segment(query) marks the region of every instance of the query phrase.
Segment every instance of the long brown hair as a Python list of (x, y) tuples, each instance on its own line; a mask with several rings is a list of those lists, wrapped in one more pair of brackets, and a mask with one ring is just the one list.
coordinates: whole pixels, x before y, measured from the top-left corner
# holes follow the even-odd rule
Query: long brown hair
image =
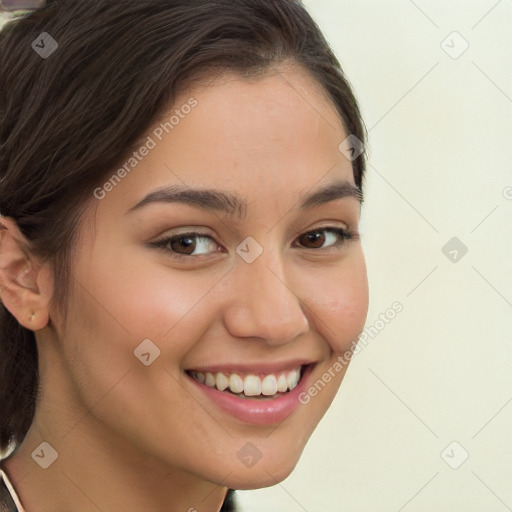
[[(115, 167), (160, 116), (173, 106), (176, 97), (201, 74), (230, 70), (246, 76), (262, 73), (274, 64), (289, 60), (304, 66), (321, 85), (339, 114), (347, 134), (355, 135), (364, 145), (366, 135), (356, 100), (336, 58), (317, 25), (299, 0), (96, 0), (89, 2), (70, 0), (48, 0), (45, 6), (7, 23), (0, 32), (0, 214), (15, 220), (35, 256), (51, 263), (55, 281), (54, 303), (64, 311), (69, 291), (69, 272), (74, 240), (84, 214), (94, 201), (92, 190)], [(0, 303), (0, 450), (22, 442), (33, 419), (38, 389), (38, 359), (34, 333), (24, 328)], [(52, 54), (42, 57), (32, 45), (42, 38), (53, 44), (44, 33), (48, 34), (58, 45)], [(364, 153), (352, 162), (355, 184), (362, 189), (365, 166)]]

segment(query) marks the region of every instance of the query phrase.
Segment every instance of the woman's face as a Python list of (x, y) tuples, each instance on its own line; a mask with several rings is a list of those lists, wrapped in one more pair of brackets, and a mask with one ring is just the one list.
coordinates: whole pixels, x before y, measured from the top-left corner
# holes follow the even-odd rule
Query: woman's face
[[(96, 212), (84, 221), (72, 266), (73, 295), (68, 303), (68, 321), (59, 334), (50, 362), (44, 363), (50, 348), (41, 347), (43, 398), (58, 394), (67, 405), (71, 399), (77, 410), (90, 411), (68, 435), (77, 444), (91, 435), (100, 436), (110, 448), (131, 446), (125, 457), (143, 456), (148, 467), (154, 464), (238, 489), (269, 486), (285, 478), (295, 466), (308, 439), (332, 401), (348, 366), (336, 363), (363, 329), (368, 307), (367, 276), (361, 243), (357, 236), (360, 202), (351, 192), (354, 182), (351, 162), (338, 148), (347, 136), (332, 105), (325, 100), (315, 82), (295, 67), (249, 81), (229, 74), (207, 87), (190, 90), (179, 98), (174, 109), (161, 122), (170, 121), (165, 129), (157, 122), (142, 140), (147, 146), (119, 174), (115, 168), (96, 191)], [(115, 173), (114, 185), (102, 186)], [(317, 381), (316, 392), (307, 392)], [(60, 371), (45, 371), (51, 365)]]

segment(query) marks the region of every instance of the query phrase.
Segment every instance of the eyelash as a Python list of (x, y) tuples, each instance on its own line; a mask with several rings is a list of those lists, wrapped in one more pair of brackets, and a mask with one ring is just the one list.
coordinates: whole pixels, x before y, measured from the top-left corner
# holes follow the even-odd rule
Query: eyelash
[[(355, 239), (359, 237), (358, 233), (342, 228), (332, 226), (328, 226), (308, 231), (302, 234), (299, 234), (298, 238), (311, 234), (324, 232), (338, 235), (342, 239), (332, 245), (325, 248), (306, 248), (304, 249), (318, 250), (338, 249), (348, 241)], [(218, 245), (214, 238), (209, 234), (198, 232), (187, 232), (163, 238), (150, 243), (151, 246), (169, 252), (173, 252), (168, 247), (172, 242), (180, 240), (182, 238), (206, 238), (211, 240)], [(180, 260), (195, 258), (207, 255), (188, 255), (176, 253), (172, 254), (172, 258)]]

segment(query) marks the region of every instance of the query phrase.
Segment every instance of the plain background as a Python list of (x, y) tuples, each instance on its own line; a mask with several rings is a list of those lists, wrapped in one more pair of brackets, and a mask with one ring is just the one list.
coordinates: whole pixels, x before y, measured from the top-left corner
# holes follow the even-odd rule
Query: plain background
[(380, 315), (398, 300), (404, 310), (377, 333), (353, 360), (337, 398), (311, 438), (295, 471), (282, 483), (267, 489), (238, 492), (243, 512), (321, 512), (328, 511), (431, 512), (500, 512), (512, 509), (512, 347), (512, 141), (512, 0), (357, 0), (305, 0), (305, 4), (329, 40), (355, 90), (369, 133), (369, 162), (361, 227), (370, 283), (370, 304), (367, 326), (376, 326)]
[[(323, 512), (327, 511), (378, 512), (500, 512), (512, 509), (512, 199), (512, 164), (512, 0), (385, 0), (305, 0), (305, 4), (329, 40), (356, 92), (369, 133), (370, 155), (361, 228), (369, 275), (370, 303), (367, 326), (371, 325), (397, 300), (404, 308), (352, 361), (337, 398), (311, 438), (295, 471), (287, 480), (269, 489), (238, 492), (244, 512)], [(441, 456), (442, 452), (453, 467), (462, 461), (467, 451), (469, 457), (455, 470)], [(455, 236), (457, 246), (441, 249)], [(463, 256), (460, 243), (468, 248)]]

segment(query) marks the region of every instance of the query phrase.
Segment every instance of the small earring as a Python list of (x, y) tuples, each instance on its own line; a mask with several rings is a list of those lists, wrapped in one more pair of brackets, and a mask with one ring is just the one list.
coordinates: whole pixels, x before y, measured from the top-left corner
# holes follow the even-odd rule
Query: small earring
[(29, 317), (29, 321), (30, 319), (31, 321), (35, 319), (36, 315), (35, 311), (34, 313), (33, 311)]

